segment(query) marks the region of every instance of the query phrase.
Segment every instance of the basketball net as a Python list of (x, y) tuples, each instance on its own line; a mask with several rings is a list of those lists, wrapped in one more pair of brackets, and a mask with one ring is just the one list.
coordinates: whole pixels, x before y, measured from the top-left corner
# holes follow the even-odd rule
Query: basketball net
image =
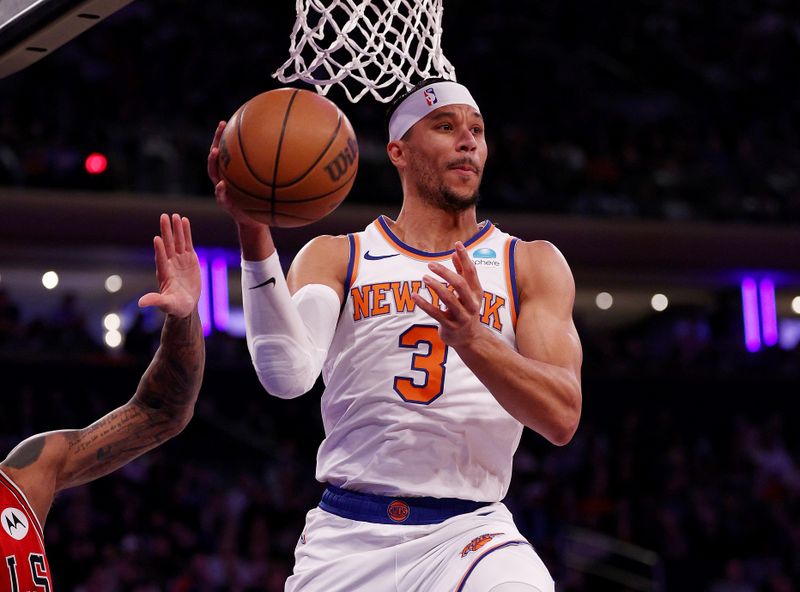
[(272, 76), (285, 83), (299, 80), (314, 85), (320, 94), (325, 95), (332, 86), (337, 84), (343, 87), (348, 99), (355, 104), (368, 92), (379, 102), (388, 102), (399, 93), (405, 91), (424, 78), (437, 77), (455, 80), (455, 70), (441, 50), (443, 0), (296, 0), (297, 17), (290, 40), (290, 57)]

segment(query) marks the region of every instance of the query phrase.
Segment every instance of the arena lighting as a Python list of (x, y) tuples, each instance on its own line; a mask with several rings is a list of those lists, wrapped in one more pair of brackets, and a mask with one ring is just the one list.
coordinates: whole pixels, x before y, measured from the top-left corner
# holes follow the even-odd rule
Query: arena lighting
[(775, 294), (775, 288), (773, 280), (764, 277), (759, 284), (759, 292), (761, 309), (761, 318), (763, 342), (767, 346), (775, 346), (778, 342), (778, 329)]
[(56, 272), (51, 270), (44, 273), (42, 277), (42, 283), (45, 288), (49, 290), (53, 289), (57, 286), (59, 282), (59, 278)]
[(85, 170), (91, 175), (96, 175), (104, 173), (106, 171), (108, 163), (106, 156), (100, 153), (95, 152), (88, 155), (85, 160)]
[(121, 276), (114, 274), (106, 278), (105, 283), (105, 288), (107, 292), (111, 293), (115, 293), (119, 291), (122, 287), (122, 280)]
[(107, 346), (111, 348), (115, 348), (121, 345), (122, 340), (122, 336), (120, 332), (116, 330), (109, 330), (105, 335), (104, 340)]
[[(758, 352), (763, 345), (768, 347), (775, 346), (779, 341), (779, 333), (774, 281), (769, 278), (762, 278), (757, 282), (753, 277), (745, 277), (741, 283), (745, 337), (745, 345), (749, 352)], [(792, 304), (794, 310), (795, 301)]]
[(654, 310), (658, 312), (664, 311), (669, 305), (669, 300), (664, 294), (658, 293), (652, 296), (651, 301), (651, 305)]
[(793, 312), (800, 315), (800, 296), (795, 296), (797, 297), (794, 297), (791, 303), (791, 307)]
[(213, 323), (215, 328), (221, 331), (227, 331), (229, 326), (229, 310), (228, 279), (227, 273), (228, 269), (226, 258), (223, 256), (215, 256), (211, 262), (211, 296), (213, 308)]
[(742, 279), (741, 286), (745, 340), (745, 345), (748, 351), (753, 352), (758, 352), (762, 347), (758, 305), (758, 294), (756, 281), (750, 277)]
[(114, 313), (109, 313), (104, 316), (103, 321), (103, 325), (106, 330), (111, 331), (118, 331), (121, 326), (121, 319), (118, 314)]
[(202, 253), (200, 249), (197, 249), (201, 276), (201, 294), (198, 303), (198, 310), (204, 334), (206, 336), (210, 335), (212, 327), (211, 322), (210, 300), (209, 293), (209, 284), (208, 261), (206, 255)]
[(597, 294), (595, 300), (596, 306), (602, 310), (606, 310), (610, 309), (613, 305), (613, 298), (611, 294), (607, 292), (602, 292)]

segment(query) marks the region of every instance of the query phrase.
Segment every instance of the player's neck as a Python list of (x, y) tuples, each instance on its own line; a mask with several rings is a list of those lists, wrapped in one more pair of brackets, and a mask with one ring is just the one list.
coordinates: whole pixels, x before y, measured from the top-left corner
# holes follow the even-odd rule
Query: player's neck
[(475, 206), (460, 212), (447, 211), (406, 201), (403, 206), (396, 220), (391, 226), (392, 232), (407, 245), (426, 252), (441, 252), (453, 249), (456, 241), (466, 241), (477, 233), (480, 227), (477, 222)]

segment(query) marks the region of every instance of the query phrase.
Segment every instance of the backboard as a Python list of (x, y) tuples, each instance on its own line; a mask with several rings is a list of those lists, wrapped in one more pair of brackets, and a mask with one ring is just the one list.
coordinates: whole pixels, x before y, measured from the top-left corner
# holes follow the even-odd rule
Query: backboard
[(123, 7), (134, 0), (1, 0), (0, 5), (0, 79), (8, 76), (32, 64)]

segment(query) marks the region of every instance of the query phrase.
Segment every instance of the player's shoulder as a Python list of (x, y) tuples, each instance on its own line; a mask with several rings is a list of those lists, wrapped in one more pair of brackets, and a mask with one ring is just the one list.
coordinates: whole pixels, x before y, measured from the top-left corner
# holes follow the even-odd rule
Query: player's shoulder
[(515, 263), (517, 279), (521, 290), (532, 291), (543, 289), (574, 290), (574, 280), (568, 263), (561, 251), (552, 243), (546, 240), (523, 241), (519, 240), (515, 249)]
[(34, 435), (17, 445), (0, 464), (0, 469), (26, 497), (39, 520), (43, 523), (52, 503), (60, 473), (64, 465), (65, 457), (77, 432), (70, 430), (59, 430)]
[(291, 266), (287, 279), (293, 292), (305, 285), (311, 283), (320, 283), (332, 286), (337, 292), (341, 292), (340, 286), (344, 285), (349, 259), (349, 241), (346, 235), (320, 235), (308, 242), (297, 254)]
[(345, 235), (320, 235), (310, 240), (299, 252), (297, 256), (312, 256), (317, 260), (333, 261), (340, 259), (349, 257), (349, 238)]
[(538, 266), (545, 265), (568, 266), (566, 259), (560, 250), (552, 243), (546, 240), (538, 240), (528, 241), (518, 240), (515, 252), (518, 260), (527, 264), (534, 264)]

